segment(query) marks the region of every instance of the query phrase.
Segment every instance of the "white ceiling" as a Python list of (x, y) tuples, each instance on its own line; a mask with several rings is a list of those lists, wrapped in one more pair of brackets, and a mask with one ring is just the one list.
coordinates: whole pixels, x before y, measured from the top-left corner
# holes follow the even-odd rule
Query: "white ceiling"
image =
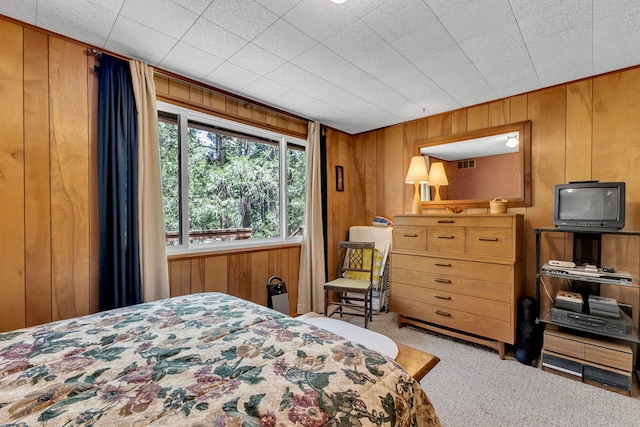
[(279, 108), (353, 134), (631, 66), (640, 64), (640, 0), (348, 0), (344, 5), (323, 0), (1, 0), (0, 13), (25, 22), (217, 87)]

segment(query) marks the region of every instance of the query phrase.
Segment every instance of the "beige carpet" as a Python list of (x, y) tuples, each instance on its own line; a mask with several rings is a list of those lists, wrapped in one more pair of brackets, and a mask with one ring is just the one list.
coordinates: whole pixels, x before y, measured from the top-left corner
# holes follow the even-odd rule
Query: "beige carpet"
[[(496, 351), (486, 347), (460, 341), (412, 327), (397, 328), (396, 317), (394, 313), (383, 313), (375, 316), (369, 327), (401, 343), (415, 347), (440, 357), (441, 362), (420, 382), (436, 409), (443, 426), (640, 426), (640, 400), (602, 389), (521, 364), (512, 355), (508, 355), (506, 360), (500, 360)], [(362, 318), (352, 318), (351, 323), (362, 325)]]

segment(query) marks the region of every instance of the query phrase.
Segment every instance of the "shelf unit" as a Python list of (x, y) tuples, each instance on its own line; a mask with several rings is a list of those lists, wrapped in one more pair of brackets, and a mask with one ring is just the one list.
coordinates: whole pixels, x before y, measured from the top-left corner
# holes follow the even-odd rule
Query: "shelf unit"
[[(554, 321), (551, 316), (551, 309), (542, 309), (540, 286), (545, 277), (560, 279), (568, 283), (573, 282), (583, 287), (595, 286), (599, 289), (600, 285), (619, 286), (638, 290), (640, 295), (640, 282), (636, 277), (630, 281), (572, 274), (559, 274), (542, 270), (541, 265), (540, 254), (542, 235), (546, 233), (561, 233), (572, 234), (574, 238), (574, 259), (576, 255), (576, 234), (582, 239), (593, 238), (596, 242), (593, 247), (597, 247), (596, 263), (600, 268), (600, 240), (602, 235), (633, 236), (640, 236), (640, 231), (604, 231), (592, 232), (559, 230), (555, 228), (534, 228), (536, 251), (536, 297), (539, 304), (539, 310), (536, 322), (544, 326), (549, 325), (554, 325), (549, 332), (544, 334), (545, 343), (542, 352), (542, 367), (546, 365), (544, 360), (552, 360), (558, 370), (582, 377), (583, 381), (617, 388), (622, 387), (618, 381), (623, 377), (625, 372), (631, 385), (632, 367), (628, 364), (628, 371), (619, 371), (619, 366), (613, 366), (609, 359), (605, 357), (599, 361), (584, 355), (580, 357), (575, 354), (575, 348), (598, 348), (605, 352), (621, 354), (633, 358), (630, 352), (631, 345), (640, 343), (638, 324), (631, 323), (624, 334), (618, 334), (578, 325), (571, 325), (561, 322)], [(585, 374), (596, 371), (601, 372), (607, 379), (600, 379), (594, 382), (587, 380), (578, 369), (583, 369)], [(557, 333), (563, 333), (564, 344), (571, 343), (571, 345), (558, 345)], [(640, 379), (640, 361), (636, 360), (636, 374)], [(551, 335), (554, 339), (547, 343)], [(625, 355), (624, 348), (629, 348)]]

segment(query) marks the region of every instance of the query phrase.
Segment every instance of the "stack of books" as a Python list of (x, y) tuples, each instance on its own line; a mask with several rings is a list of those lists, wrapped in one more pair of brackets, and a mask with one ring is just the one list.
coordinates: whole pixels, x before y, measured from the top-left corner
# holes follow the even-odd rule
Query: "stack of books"
[(617, 303), (617, 299), (591, 295), (590, 295), (588, 300), (589, 306), (590, 314), (603, 317), (614, 318), (620, 318), (620, 310)]
[(583, 306), (583, 299), (581, 294), (573, 292), (565, 291), (559, 291), (556, 295), (556, 307), (559, 308), (571, 311), (582, 312)]

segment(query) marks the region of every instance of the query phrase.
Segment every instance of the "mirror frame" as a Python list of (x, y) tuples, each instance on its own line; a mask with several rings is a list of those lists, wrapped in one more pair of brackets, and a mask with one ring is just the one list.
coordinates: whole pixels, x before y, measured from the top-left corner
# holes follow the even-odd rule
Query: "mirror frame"
[[(416, 145), (419, 155), (422, 148), (456, 142), (499, 134), (513, 132), (517, 131), (519, 133), (520, 173), (520, 198), (509, 198), (508, 207), (526, 207), (531, 206), (531, 120), (520, 122), (476, 130), (458, 134), (426, 139), (416, 141)], [(423, 209), (452, 205), (463, 205), (468, 208), (490, 208), (490, 199), (467, 199), (465, 200), (422, 201), (422, 205)]]

